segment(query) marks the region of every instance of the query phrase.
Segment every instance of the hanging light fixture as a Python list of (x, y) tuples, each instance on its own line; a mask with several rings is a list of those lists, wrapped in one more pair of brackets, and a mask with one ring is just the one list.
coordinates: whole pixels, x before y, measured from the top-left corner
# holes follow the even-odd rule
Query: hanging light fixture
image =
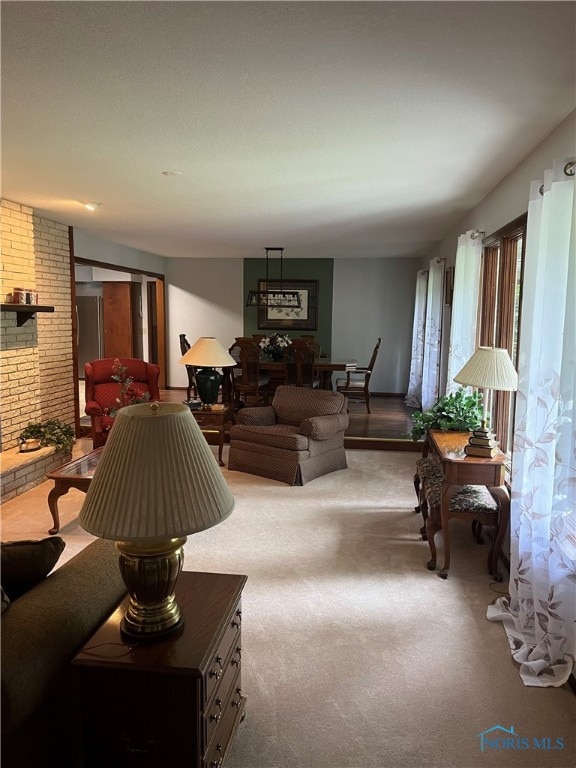
[[(284, 248), (278, 247), (265, 247), (266, 259), (266, 277), (264, 290), (250, 290), (246, 302), (246, 307), (275, 308), (301, 308), (301, 295), (299, 291), (295, 290), (284, 290), (283, 285), (283, 256)], [(269, 278), (269, 251), (280, 251), (280, 273), (279, 288), (274, 289), (270, 287)]]

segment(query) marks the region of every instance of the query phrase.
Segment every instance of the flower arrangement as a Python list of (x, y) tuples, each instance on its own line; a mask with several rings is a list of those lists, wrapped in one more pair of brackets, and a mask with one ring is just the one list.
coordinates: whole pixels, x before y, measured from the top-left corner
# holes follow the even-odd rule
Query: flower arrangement
[(282, 359), (283, 351), (286, 347), (290, 346), (292, 342), (288, 336), (275, 333), (268, 337), (264, 337), (260, 340), (259, 345), (262, 351), (262, 356), (271, 360), (277, 360)]
[(150, 393), (138, 389), (134, 386), (132, 377), (127, 374), (127, 367), (121, 363), (119, 359), (115, 358), (113, 364), (112, 369), (113, 373), (112, 378), (119, 382), (119, 392), (115, 402), (117, 406), (109, 412), (111, 416), (115, 416), (119, 409), (128, 405), (143, 403), (150, 401)]

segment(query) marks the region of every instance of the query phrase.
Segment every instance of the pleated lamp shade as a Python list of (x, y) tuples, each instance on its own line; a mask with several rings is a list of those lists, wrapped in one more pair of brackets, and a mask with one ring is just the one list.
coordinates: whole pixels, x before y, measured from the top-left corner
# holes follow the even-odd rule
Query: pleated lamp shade
[(80, 511), (79, 522), (84, 529), (97, 537), (119, 541), (132, 541), (181, 537), (210, 528), (227, 518), (234, 508), (234, 499), (224, 479), (212, 452), (187, 405), (167, 403), (130, 405), (119, 410)]
[(197, 367), (208, 367), (217, 368), (231, 366), (235, 366), (236, 362), (218, 340), (213, 337), (201, 337), (191, 346), (179, 361), (181, 364), (190, 365)]
[(480, 346), (454, 378), (455, 382), (468, 386), (506, 391), (513, 391), (517, 390), (518, 375), (512, 363), (507, 349)]

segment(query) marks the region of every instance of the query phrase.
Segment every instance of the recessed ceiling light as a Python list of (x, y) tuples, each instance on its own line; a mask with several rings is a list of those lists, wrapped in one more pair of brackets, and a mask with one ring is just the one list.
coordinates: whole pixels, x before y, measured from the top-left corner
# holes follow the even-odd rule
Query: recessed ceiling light
[(166, 171), (162, 171), (162, 175), (169, 176), (183, 176), (182, 172), (177, 171), (165, 170)]
[(87, 209), (91, 211), (95, 211), (98, 207), (102, 205), (102, 203), (97, 202), (93, 202), (79, 201), (81, 205), (82, 205)]

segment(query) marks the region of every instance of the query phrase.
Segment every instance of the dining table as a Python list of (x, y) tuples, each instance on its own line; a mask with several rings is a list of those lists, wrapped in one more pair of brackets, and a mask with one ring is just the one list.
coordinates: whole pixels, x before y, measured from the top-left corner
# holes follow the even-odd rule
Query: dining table
[[(332, 388), (332, 374), (335, 372), (351, 372), (355, 370), (358, 364), (356, 360), (350, 359), (335, 359), (327, 357), (319, 357), (315, 363), (315, 368), (319, 375), (321, 388), (331, 390)], [(269, 374), (273, 384), (278, 385), (283, 383), (284, 377), (284, 362), (281, 360), (271, 360), (263, 357), (260, 361), (260, 372)], [(224, 402), (229, 402), (232, 396), (232, 379), (234, 368), (231, 367), (223, 369), (224, 376), (222, 384), (223, 388), (223, 396)]]

